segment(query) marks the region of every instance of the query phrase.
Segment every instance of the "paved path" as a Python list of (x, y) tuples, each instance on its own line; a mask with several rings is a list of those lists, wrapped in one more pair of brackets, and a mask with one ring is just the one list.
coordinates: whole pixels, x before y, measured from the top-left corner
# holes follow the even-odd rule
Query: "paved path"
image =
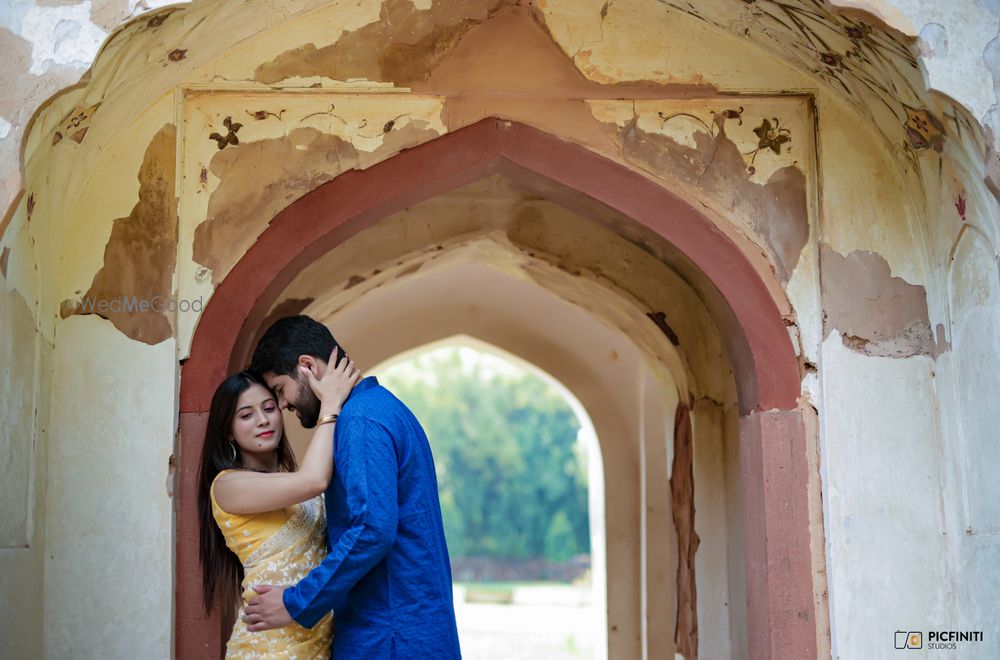
[(596, 627), (595, 615), (592, 606), (578, 604), (589, 599), (580, 595), (577, 589), (570, 587), (558, 588), (541, 587), (537, 588), (517, 588), (514, 605), (466, 603), (460, 590), (456, 590), (456, 613), (463, 654), (469, 660), (574, 660), (594, 658), (594, 643), (593, 632)]

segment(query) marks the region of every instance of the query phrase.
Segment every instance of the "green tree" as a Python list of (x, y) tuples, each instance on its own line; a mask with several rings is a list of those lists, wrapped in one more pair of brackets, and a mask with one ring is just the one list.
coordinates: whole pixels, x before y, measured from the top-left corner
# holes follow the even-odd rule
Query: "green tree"
[(565, 561), (571, 559), (573, 554), (570, 550), (575, 545), (574, 531), (565, 511), (559, 510), (553, 518), (545, 539), (545, 556), (554, 561)]
[(483, 360), (464, 358), (458, 348), (437, 350), (396, 366), (379, 377), (381, 381), (413, 410), (427, 432), (435, 457), (446, 534), (452, 556), (487, 556), (522, 559), (544, 557), (557, 562), (590, 551), (586, 470), (577, 441), (579, 424), (569, 404), (541, 378), (520, 370), (489, 368)]

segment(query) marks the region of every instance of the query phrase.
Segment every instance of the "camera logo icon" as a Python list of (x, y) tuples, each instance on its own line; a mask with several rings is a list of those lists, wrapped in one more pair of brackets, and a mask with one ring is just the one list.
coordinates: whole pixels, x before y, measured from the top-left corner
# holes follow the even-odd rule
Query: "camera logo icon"
[(896, 649), (921, 649), (923, 645), (922, 642), (922, 633), (914, 631), (896, 631), (894, 635), (894, 645)]

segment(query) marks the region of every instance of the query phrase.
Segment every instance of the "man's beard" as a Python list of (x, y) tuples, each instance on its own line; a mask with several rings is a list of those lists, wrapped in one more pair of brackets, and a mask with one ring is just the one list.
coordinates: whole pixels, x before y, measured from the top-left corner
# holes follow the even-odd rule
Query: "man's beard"
[(300, 386), (300, 393), (299, 400), (295, 402), (294, 407), (298, 415), (302, 427), (308, 429), (314, 428), (317, 424), (321, 405), (320, 401), (316, 396), (308, 382), (301, 374), (296, 374), (296, 378)]

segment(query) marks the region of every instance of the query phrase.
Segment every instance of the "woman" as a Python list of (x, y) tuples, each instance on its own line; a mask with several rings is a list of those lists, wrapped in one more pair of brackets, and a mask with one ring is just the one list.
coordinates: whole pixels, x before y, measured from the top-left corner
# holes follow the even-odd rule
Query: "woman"
[[(321, 418), (298, 470), (286, 436), (276, 397), (263, 381), (246, 371), (231, 375), (217, 388), (211, 404), (199, 476), (200, 551), (204, 576), (203, 598), (207, 612), (220, 603), (225, 617), (230, 621), (255, 594), (252, 587), (259, 584), (294, 585), (326, 556), (325, 512), (322, 495), (333, 473), (333, 434), (337, 414), (361, 374), (345, 357), (336, 368), (328, 368), (320, 381), (304, 368), (304, 376), (321, 402)], [(309, 630), (294, 623), (279, 629), (250, 633), (241, 617), (237, 615), (227, 647), (226, 658), (329, 658), (332, 630), (332, 613)], [(328, 364), (336, 361), (336, 348)]]

